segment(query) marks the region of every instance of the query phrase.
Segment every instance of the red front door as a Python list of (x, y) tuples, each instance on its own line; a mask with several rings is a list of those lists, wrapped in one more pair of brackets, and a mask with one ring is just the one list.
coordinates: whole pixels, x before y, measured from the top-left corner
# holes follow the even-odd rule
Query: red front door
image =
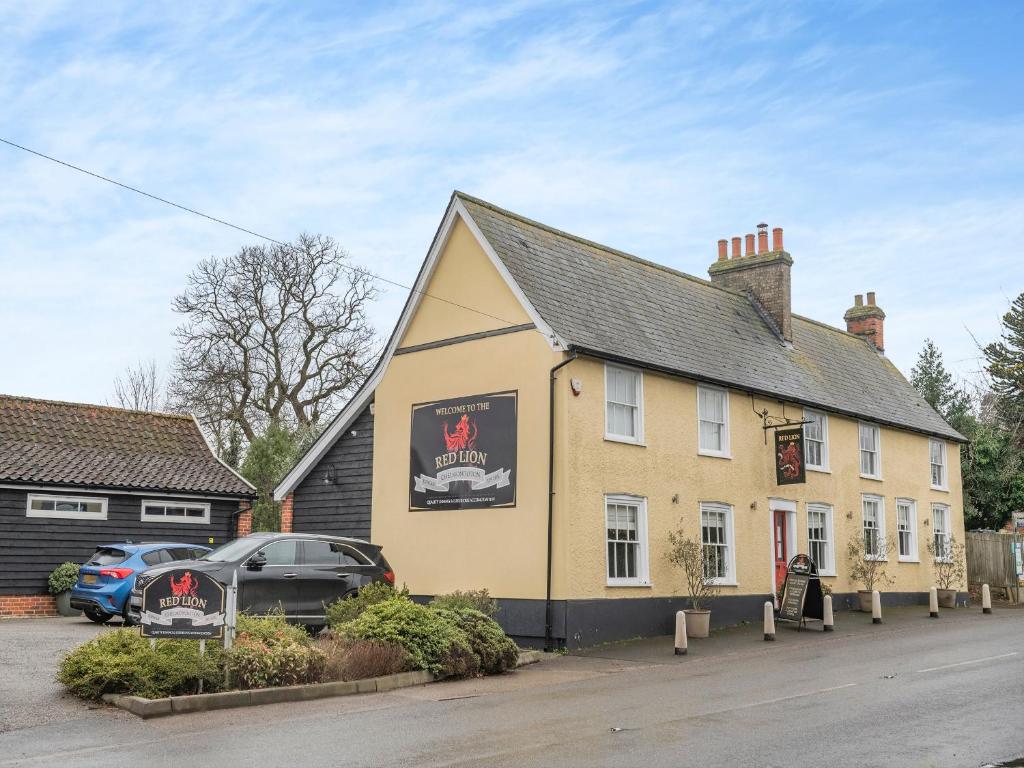
[(788, 559), (787, 554), (787, 515), (785, 511), (773, 511), (773, 537), (775, 564), (775, 571), (776, 593), (781, 592), (786, 576), (786, 571)]

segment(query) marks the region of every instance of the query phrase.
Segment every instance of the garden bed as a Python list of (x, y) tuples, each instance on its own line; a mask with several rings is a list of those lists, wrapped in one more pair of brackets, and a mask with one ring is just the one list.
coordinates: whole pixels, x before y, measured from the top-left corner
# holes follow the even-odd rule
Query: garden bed
[(68, 691), (84, 699), (107, 701), (144, 717), (191, 711), (381, 691), (448, 678), (465, 678), (504, 673), (522, 663), (521, 651), (491, 617), (497, 606), (484, 591), (441, 596), (427, 607), (413, 602), (406, 591), (375, 584), (364, 588), (356, 597), (337, 602), (326, 609), (330, 630), (313, 639), (302, 628), (288, 624), (283, 615), (255, 616), (240, 614), (233, 646), (225, 651), (218, 643), (208, 644), (204, 655), (197, 641), (172, 639), (148, 641), (135, 629), (122, 628), (105, 632), (70, 652), (61, 662), (58, 679)]
[[(280, 703), (312, 700), (365, 693), (384, 692), (436, 682), (443, 680), (424, 670), (419, 670), (355, 681), (344, 681), (259, 689), (227, 691), (207, 694), (199, 694), (150, 699), (142, 697), (116, 694), (105, 694), (102, 698), (107, 703), (127, 711), (143, 719), (205, 711)], [(533, 650), (525, 650), (520, 653), (517, 667), (539, 662), (543, 653)]]

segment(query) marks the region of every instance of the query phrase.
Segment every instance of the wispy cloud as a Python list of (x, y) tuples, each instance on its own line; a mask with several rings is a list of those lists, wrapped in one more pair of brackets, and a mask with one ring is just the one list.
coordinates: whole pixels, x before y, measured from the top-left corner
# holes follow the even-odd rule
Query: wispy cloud
[[(887, 344), (896, 363), (907, 370), (924, 335), (934, 337), (960, 372), (973, 371), (970, 330), (992, 336), (1005, 297), (1024, 289), (1011, 246), (1024, 235), (1020, 142), (1023, 100), (1006, 98), (1019, 81), (1020, 61), (997, 41), (1020, 32), (1020, 14), (997, 20), (968, 10), (860, 5), (844, 9), (809, 3), (510, 3), (473, 6), (440, 0), (423, 4), (264, 4), (86, 5), (57, 2), (1, 7), (0, 134), (277, 237), (318, 230), (339, 238), (356, 260), (395, 280), (411, 283), (452, 189), (458, 187), (546, 222), (700, 275), (706, 271), (717, 238), (749, 231), (762, 218), (784, 227), (795, 259), (794, 304), (803, 314), (838, 323), (854, 292), (875, 289), (888, 314)], [(108, 397), (112, 376), (138, 358), (171, 359), (172, 300), (192, 265), (205, 255), (232, 253), (249, 238), (27, 156), (0, 148), (0, 326), (0, 359), (20, 361), (0, 371), (0, 390), (92, 401)], [(388, 288), (373, 317), (386, 333), (405, 299), (400, 289)]]

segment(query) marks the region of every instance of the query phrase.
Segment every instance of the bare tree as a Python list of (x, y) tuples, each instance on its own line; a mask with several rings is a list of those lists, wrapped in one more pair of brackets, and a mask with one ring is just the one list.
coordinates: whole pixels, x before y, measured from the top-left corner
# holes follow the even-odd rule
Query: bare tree
[(227, 450), (233, 430), (240, 430), (246, 442), (251, 442), (273, 423), (293, 428), (311, 428), (362, 382), (369, 370), (375, 335), (365, 316), (366, 307), (377, 295), (369, 274), (348, 264), (348, 255), (328, 236), (301, 234), (294, 244), (248, 246), (228, 258), (211, 257), (201, 262), (189, 276), (187, 290), (175, 298), (174, 307), (186, 319), (176, 331), (178, 350), (171, 389), (172, 404), (193, 413), (210, 432), (222, 453)]
[(164, 408), (164, 394), (161, 380), (155, 360), (146, 361), (127, 368), (122, 376), (115, 377), (113, 384), (116, 404), (125, 409), (148, 411), (157, 411)]

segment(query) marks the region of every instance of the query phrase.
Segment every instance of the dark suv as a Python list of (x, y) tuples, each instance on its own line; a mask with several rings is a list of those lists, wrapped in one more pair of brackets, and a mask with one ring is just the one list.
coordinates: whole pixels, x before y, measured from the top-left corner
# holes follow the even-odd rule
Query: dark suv
[(262, 614), (281, 609), (289, 621), (318, 629), (325, 624), (325, 605), (355, 593), (368, 583), (382, 581), (394, 584), (394, 573), (382, 555), (380, 547), (361, 540), (313, 534), (256, 533), (229, 542), (198, 559), (149, 568), (137, 577), (129, 602), (129, 617), (138, 622), (142, 601), (142, 588), (154, 577), (173, 568), (188, 568), (206, 573), (226, 585), (231, 585), (233, 572), (238, 574), (238, 610), (253, 614)]

